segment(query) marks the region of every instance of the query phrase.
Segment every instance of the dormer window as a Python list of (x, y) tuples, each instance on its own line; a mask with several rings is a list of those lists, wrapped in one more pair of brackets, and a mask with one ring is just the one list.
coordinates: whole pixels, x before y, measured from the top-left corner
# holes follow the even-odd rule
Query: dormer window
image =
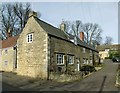
[(83, 53), (85, 53), (85, 48), (83, 48)]
[(28, 43), (32, 43), (33, 41), (33, 33), (29, 33), (31, 34), (27, 34), (27, 41)]

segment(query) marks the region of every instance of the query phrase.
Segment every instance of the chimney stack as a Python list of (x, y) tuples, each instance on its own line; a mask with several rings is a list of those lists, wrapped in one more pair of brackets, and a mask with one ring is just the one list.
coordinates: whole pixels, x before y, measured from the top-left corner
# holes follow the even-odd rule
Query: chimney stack
[(62, 23), (60, 24), (60, 28), (63, 32), (64, 31), (66, 30), (66, 26), (63, 20)]
[(12, 36), (10, 28), (9, 27), (7, 34), (7, 38), (8, 38)]
[(84, 32), (80, 32), (80, 40), (83, 41), (84, 41)]
[(37, 12), (33, 11), (32, 10), (29, 14), (29, 18), (30, 17), (32, 16), (37, 17)]

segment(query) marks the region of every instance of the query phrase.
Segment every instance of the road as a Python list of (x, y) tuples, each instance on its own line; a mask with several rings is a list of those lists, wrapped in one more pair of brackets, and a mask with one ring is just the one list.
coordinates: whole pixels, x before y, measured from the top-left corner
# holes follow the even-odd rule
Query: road
[(0, 73), (0, 93), (3, 91), (23, 91), (19, 88), (17, 88), (7, 84), (3, 82), (2, 81), (2, 73)]
[(102, 68), (104, 69), (102, 69), (97, 72), (96, 72), (90, 76), (86, 78), (81, 81), (79, 81), (66, 85), (58, 86), (49, 88), (45, 89), (47, 88), (40, 90), (43, 91), (47, 91), (45, 90), (50, 91), (100, 91), (98, 92), (105, 91), (120, 91), (120, 89), (119, 89), (113, 85), (115, 85), (115, 84), (116, 68), (117, 70), (118, 64), (116, 63), (111, 62), (113, 61), (106, 61), (105, 64), (106, 65)]
[[(55, 86), (53, 87), (45, 87), (42, 89), (39, 90), (41, 91), (97, 91), (101, 93), (103, 91), (116, 91), (120, 93), (120, 89), (119, 89), (113, 85), (115, 85), (115, 82), (116, 70), (118, 66), (119, 65), (110, 61), (106, 61), (105, 64), (105, 66), (103, 67), (104, 68), (94, 73), (88, 77), (80, 81), (73, 82), (68, 84)], [(0, 89), (3, 89), (3, 91), (22, 91), (21, 89), (14, 87), (11, 86), (7, 84), (3, 83), (2, 82), (2, 86), (1, 84), (0, 87), (3, 87)]]
[(2, 91), (22, 91), (22, 89), (15, 87), (14, 87), (3, 82), (2, 83)]

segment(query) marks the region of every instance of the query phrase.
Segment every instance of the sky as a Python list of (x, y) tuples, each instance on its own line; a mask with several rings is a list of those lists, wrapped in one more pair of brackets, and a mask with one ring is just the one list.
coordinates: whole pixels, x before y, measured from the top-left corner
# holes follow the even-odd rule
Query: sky
[[(41, 15), (40, 19), (56, 27), (59, 27), (59, 25), (62, 21), (63, 20), (67, 21), (65, 20), (72, 21), (81, 20), (83, 24), (86, 23), (96, 23), (102, 28), (103, 32), (102, 31), (103, 43), (104, 43), (106, 35), (107, 36), (111, 36), (113, 39), (113, 43), (116, 44), (118, 43), (118, 1), (120, 0), (73, 0), (38, 0), (19, 0), (19, 2), (30, 2), (31, 4), (32, 10), (36, 11), (37, 12), (41, 13)], [(18, 0), (0, 0), (2, 2), (18, 2)], [(119, 42), (120, 44), (120, 39)]]
[(48, 23), (56, 27), (59, 27), (59, 25), (62, 21), (63, 20), (73, 21), (77, 20), (81, 20), (83, 24), (86, 23), (96, 23), (102, 28), (103, 32), (102, 31), (103, 43), (104, 43), (106, 35), (107, 36), (111, 36), (113, 39), (113, 43), (116, 44), (118, 43), (118, 3), (116, 2), (31, 2), (32, 9), (37, 12), (41, 13), (41, 15), (40, 19), (47, 22)]

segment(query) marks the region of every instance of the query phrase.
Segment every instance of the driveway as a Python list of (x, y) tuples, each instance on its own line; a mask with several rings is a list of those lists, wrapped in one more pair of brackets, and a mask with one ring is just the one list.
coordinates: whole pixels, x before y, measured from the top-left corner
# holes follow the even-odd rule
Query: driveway
[(111, 62), (113, 61), (107, 60), (104, 62), (105, 64), (106, 65), (102, 68), (104, 69), (102, 69), (97, 72), (96, 72), (90, 76), (86, 78), (81, 81), (76, 81), (78, 82), (71, 83), (67, 85), (58, 86), (54, 87), (46, 88), (42, 89), (43, 91), (47, 91), (45, 90), (50, 91), (120, 91), (120, 89), (119, 89), (113, 85), (115, 85), (115, 84), (116, 68), (117, 70), (118, 64), (116, 63)]

